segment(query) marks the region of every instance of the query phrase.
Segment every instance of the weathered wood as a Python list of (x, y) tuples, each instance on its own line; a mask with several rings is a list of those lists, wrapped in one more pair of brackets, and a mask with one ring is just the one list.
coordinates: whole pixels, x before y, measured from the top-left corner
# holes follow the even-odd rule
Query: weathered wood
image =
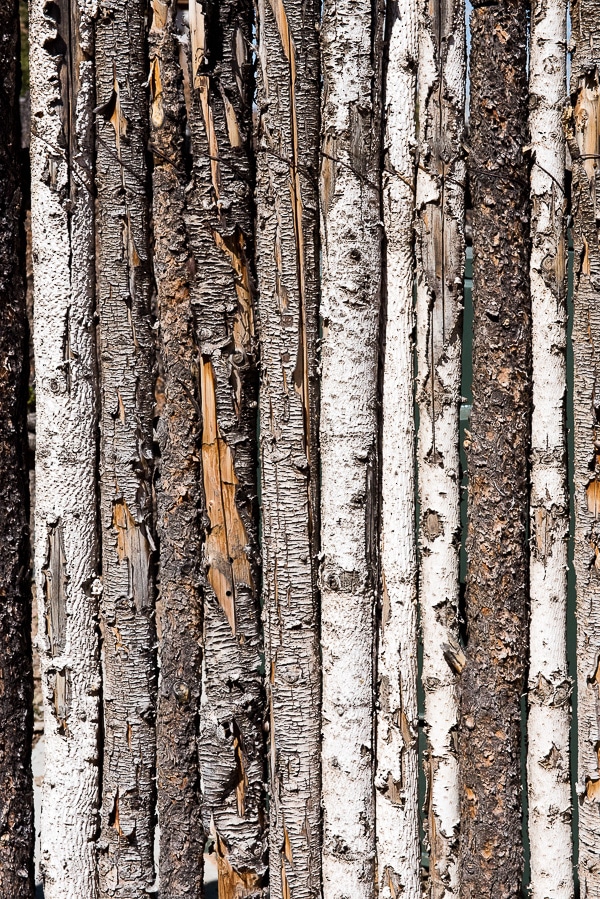
[(567, 663), (567, 540), (569, 524), (565, 413), (566, 389), (566, 334), (565, 143), (561, 120), (566, 88), (566, 4), (561, 0), (534, 2), (531, 11), (529, 128), (532, 151), (531, 182), (532, 228), (531, 269), (533, 393), (530, 522), (530, 648), (528, 686), (528, 747), (527, 780), (529, 805), (528, 829), (531, 852), (531, 894), (534, 899), (571, 899), (573, 888), (570, 779), (569, 775), (570, 685)]
[(600, 436), (598, 429), (600, 414), (597, 392), (600, 363), (597, 347), (600, 331), (600, 271), (598, 183), (598, 156), (600, 152), (600, 4), (595, 0), (574, 0), (571, 4), (572, 56), (570, 95), (571, 106), (565, 123), (572, 164), (571, 208), (573, 219), (574, 273), (573, 324), (572, 339), (574, 366), (574, 491), (575, 523), (574, 562), (576, 575), (577, 607), (578, 790), (579, 794), (579, 879), (582, 899), (597, 899), (600, 895), (600, 865), (598, 857), (600, 834), (600, 760), (599, 756), (600, 734), (599, 720), (600, 706), (600, 616), (597, 602), (600, 565)]
[(527, 14), (524, 0), (500, 0), (498, 4), (476, 7), (471, 15), (470, 120), (469, 174), (473, 206), (474, 323), (473, 352), (473, 403), (470, 439), (466, 442), (469, 478), (466, 619), (468, 635), (465, 664), (460, 679), (459, 759), (461, 784), (461, 820), (459, 870), (462, 897), (520, 896), (523, 862), (521, 834), (521, 706), (527, 655), (527, 559), (528, 475), (531, 399), (531, 340), (529, 282), (529, 171), (523, 150), (527, 142)]
[(175, 899), (203, 897), (203, 835), (201, 817), (201, 790), (197, 740), (202, 686), (202, 538), (200, 517), (201, 495), (199, 367), (190, 294), (193, 265), (185, 222), (187, 175), (185, 141), (186, 115), (175, 0), (152, 0), (152, 21), (149, 33), (150, 63), (150, 114), (152, 150), (154, 155), (153, 190), (154, 267), (158, 290), (158, 311), (163, 402), (157, 425), (157, 440), (160, 449), (159, 476), (157, 483), (157, 530), (160, 548), (160, 594), (158, 602), (158, 650), (161, 674), (157, 711), (157, 780), (160, 829), (159, 878), (161, 894)]
[(3, 70), (0, 85), (0, 539), (2, 547), (0, 564), (0, 895), (12, 899), (30, 899), (34, 895), (33, 852), (34, 831), (31, 761), (33, 677), (31, 660), (28, 501), (28, 481), (26, 457), (27, 339), (24, 274), (24, 249), (21, 239), (21, 194), (19, 165), (20, 135), (18, 115), (18, 60), (19, 12), (17, 0), (7, 0), (0, 8), (0, 64)]
[(417, 399), (419, 412), (418, 453), (420, 576), (419, 596), (423, 646), (423, 678), (427, 743), (425, 771), (427, 777), (426, 830), (430, 855), (428, 893), (434, 899), (459, 895), (458, 869), (459, 783), (455, 735), (458, 719), (457, 668), (451, 664), (452, 650), (459, 646), (458, 626), (460, 526), (459, 408), (460, 404), (464, 254), (464, 196), (466, 173), (463, 149), (466, 63), (464, 0), (425, 0), (420, 5), (419, 74), (419, 164), (417, 178)]
[(414, 332), (414, 247), (416, 108), (416, 63), (418, 52), (418, 2), (405, 0), (392, 9), (387, 24), (388, 52), (384, 90), (385, 148), (383, 167), (383, 216), (386, 240), (384, 263), (384, 330), (381, 459), (381, 530), (380, 539), (382, 592), (377, 649), (377, 671), (375, 807), (377, 866), (377, 882), (382, 895), (402, 894), (407, 899), (419, 899), (421, 892), (421, 863), (419, 842), (417, 660), (417, 571), (415, 521)]
[(103, 651), (104, 748), (101, 835), (99, 850), (100, 894), (104, 897), (145, 897), (154, 880), (156, 658), (154, 620), (152, 490), (153, 345), (150, 300), (151, 275), (148, 248), (149, 217), (146, 154), (148, 138), (148, 99), (144, 0), (100, 0), (96, 25), (98, 244), (98, 300), (102, 403), (100, 492), (103, 535), (103, 587), (101, 609)]
[(323, 732), (322, 749), (324, 830), (323, 843), (324, 899), (371, 899), (375, 874), (375, 832), (373, 668), (375, 607), (378, 584), (377, 559), (377, 411), (382, 234), (381, 221), (381, 93), (383, 42), (383, 4), (356, 4), (349, 0), (324, 0), (321, 31), (323, 77), (321, 189), (322, 285), (321, 319), (323, 324), (320, 439), (322, 483), (321, 497), (322, 585)]
[(318, 407), (316, 352), (318, 313), (318, 221), (319, 61), (318, 42), (319, 2), (258, 0), (257, 266), (260, 300), (262, 382), (260, 396), (261, 495), (263, 510), (263, 579), (270, 752), (270, 890), (272, 899), (316, 899), (321, 896), (320, 723), (320, 665), (318, 631), (317, 559), (319, 524), (317, 435)]

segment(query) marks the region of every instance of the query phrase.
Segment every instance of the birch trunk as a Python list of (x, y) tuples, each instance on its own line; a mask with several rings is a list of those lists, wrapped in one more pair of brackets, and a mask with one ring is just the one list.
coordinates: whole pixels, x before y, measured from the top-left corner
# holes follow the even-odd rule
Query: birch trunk
[(250, 0), (192, 0), (188, 9), (192, 58), (189, 117), (193, 152), (193, 187), (188, 194), (188, 226), (196, 276), (192, 281), (192, 299), (200, 357), (200, 386), (202, 409), (202, 461), (205, 510), (203, 559), (206, 578), (204, 613), (204, 678), (200, 726), (199, 754), (203, 788), (203, 819), (205, 832), (214, 838), (217, 858), (220, 899), (263, 896), (266, 885), (266, 837), (262, 810), (264, 795), (264, 695), (261, 666), (256, 428), (258, 391), (257, 338), (254, 277), (252, 127), (253, 80), (251, 59), (252, 7)]
[(324, 85), (322, 133), (321, 193), (322, 277), (322, 398), (320, 432), (322, 484), (321, 508), (322, 572), (323, 739), (322, 744), (324, 829), (323, 844), (324, 899), (366, 899), (372, 895), (375, 872), (375, 828), (373, 694), (374, 623), (377, 585), (377, 411), (381, 263), (380, 131), (382, 31), (383, 15), (381, 5), (324, 2), (321, 35)]
[(318, 2), (258, 0), (258, 57), (257, 260), (260, 302), (262, 379), (260, 397), (261, 484), (263, 515), (263, 578), (270, 754), (270, 899), (321, 899), (320, 725), (320, 663), (318, 622), (317, 559), (319, 525), (317, 436), (318, 402), (316, 359), (318, 300), (318, 200), (317, 195), (319, 104)]
[(574, 556), (577, 590), (578, 791), (579, 795), (579, 879), (582, 899), (600, 898), (600, 865), (598, 861), (600, 783), (599, 732), (600, 696), (600, 616), (597, 603), (600, 557), (600, 437), (598, 431), (600, 408), (596, 396), (600, 365), (597, 343), (600, 332), (600, 252), (598, 244), (598, 156), (600, 152), (600, 46), (599, 40), (600, 4), (595, 0), (574, 0), (571, 6), (572, 35), (571, 108), (567, 124), (567, 135), (572, 164), (572, 206), (575, 271), (574, 308), (572, 339), (574, 362), (574, 466), (575, 534)]
[(531, 894), (534, 899), (569, 899), (573, 894), (570, 780), (569, 776), (570, 682), (568, 674), (566, 637), (569, 500), (567, 490), (565, 419), (566, 375), (566, 263), (564, 182), (565, 146), (561, 120), (566, 84), (566, 7), (562, 0), (533, 4), (531, 17), (529, 126), (533, 158), (531, 170), (532, 240), (530, 275), (532, 309), (533, 391), (530, 518), (531, 544), (530, 569), (530, 634), (527, 784), (529, 800), (529, 836), (531, 851)]
[(11, 0), (0, 7), (0, 60), (2, 67), (0, 95), (0, 495), (0, 536), (2, 547), (0, 562), (0, 766), (0, 895), (12, 899), (30, 899), (34, 896), (33, 855), (34, 830), (31, 761), (33, 678), (31, 663), (28, 498), (26, 411), (27, 383), (27, 323), (24, 276), (24, 249), (21, 239), (21, 195), (19, 161), (20, 150), (18, 53), (19, 39), (19, 9), (17, 0)]
[(418, 38), (418, 6), (415, 0), (406, 0), (392, 13), (388, 22), (388, 55), (384, 101), (386, 144), (383, 178), (383, 217), (387, 242), (386, 268), (385, 349), (383, 388), (381, 475), (382, 494), (381, 531), (381, 570), (383, 597), (378, 639), (375, 797), (377, 878), (382, 897), (401, 895), (417, 899), (421, 891), (418, 791), (417, 629), (417, 578), (415, 524), (413, 353), (414, 312), (413, 307), (413, 232), (416, 128), (415, 103)]
[(104, 745), (101, 843), (99, 849), (100, 892), (103, 897), (145, 897), (154, 880), (155, 726), (156, 691), (154, 597), (152, 574), (152, 487), (153, 345), (151, 327), (146, 154), (148, 113), (145, 47), (145, 3), (141, 0), (101, 0), (96, 28), (98, 225), (99, 230), (98, 295), (102, 398), (101, 435), (101, 510), (103, 533), (103, 588), (101, 610), (103, 650)]
[(462, 897), (521, 896), (522, 865), (520, 756), (521, 752), (521, 708), (527, 653), (527, 565), (528, 469), (530, 438), (530, 341), (528, 169), (522, 150), (527, 140), (527, 15), (524, 0), (503, 0), (497, 5), (475, 8), (471, 17), (470, 179), (473, 202), (474, 308), (472, 435), (467, 445), (469, 477), (469, 515), (466, 613), (468, 633), (467, 656), (461, 676), (459, 751), (461, 786), (461, 823), (459, 869)]
[(154, 155), (153, 188), (154, 259), (157, 287), (164, 402), (156, 433), (161, 455), (157, 491), (158, 516), (157, 529), (160, 545), (160, 597), (158, 601), (160, 677), (157, 713), (157, 771), (160, 832), (159, 878), (161, 894), (174, 899), (203, 897), (203, 845), (200, 774), (197, 753), (197, 736), (202, 680), (202, 609), (201, 528), (198, 511), (201, 506), (201, 469), (198, 445), (200, 434), (199, 370), (190, 295), (191, 257), (185, 223), (186, 160), (184, 147), (186, 118), (176, 22), (176, 0), (153, 0), (150, 51), (151, 140)]
[(426, 0), (421, 5), (419, 52), (419, 166), (417, 178), (417, 343), (419, 428), (418, 451), (420, 574), (420, 611), (423, 640), (423, 677), (427, 744), (425, 768), (427, 779), (426, 824), (430, 858), (428, 893), (434, 899), (458, 895), (458, 870), (459, 784), (455, 737), (458, 721), (457, 675), (462, 662), (458, 631), (460, 510), (459, 409), (460, 404), (464, 254), (464, 194), (466, 170), (462, 152), (466, 71), (464, 0), (438, 0), (432, 5)]
[(36, 571), (40, 653), (44, 702), (45, 769), (41, 826), (41, 864), (45, 896), (54, 899), (97, 896), (95, 840), (99, 805), (99, 720), (100, 666), (97, 627), (98, 597), (98, 535), (96, 481), (97, 431), (97, 401), (94, 308), (95, 303), (93, 166), (94, 48), (93, 23), (94, 2), (33, 1), (30, 8), (32, 122), (32, 232), (34, 273), (34, 334), (36, 377)]

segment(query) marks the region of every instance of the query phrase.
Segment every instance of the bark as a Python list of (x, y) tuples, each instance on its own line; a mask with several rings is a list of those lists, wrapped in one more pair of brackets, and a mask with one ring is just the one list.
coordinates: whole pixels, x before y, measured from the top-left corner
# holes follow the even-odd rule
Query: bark
[(403, 895), (415, 899), (421, 894), (418, 789), (417, 626), (417, 577), (415, 523), (413, 336), (414, 322), (413, 297), (413, 236), (416, 124), (415, 114), (416, 68), (418, 45), (418, 4), (412, 0), (397, 5), (388, 22), (388, 54), (385, 89), (386, 149), (383, 177), (383, 217), (387, 242), (386, 265), (385, 351), (383, 381), (381, 474), (382, 494), (381, 529), (381, 572), (383, 596), (378, 636), (375, 803), (378, 885), (383, 896)]
[(58, 2), (31, 4), (32, 171), (32, 230), (34, 270), (34, 330), (36, 381), (36, 571), (40, 654), (44, 708), (45, 767), (41, 828), (41, 867), (46, 897), (97, 896), (95, 841), (99, 806), (99, 723), (100, 663), (97, 624), (98, 602), (98, 534), (96, 480), (97, 436), (97, 398), (94, 312), (95, 290), (94, 249), (93, 120), (94, 92), (92, 3), (68, 3)]
[(380, 5), (325, 1), (321, 32), (324, 91), (323, 103), (321, 185), (322, 283), (322, 368), (320, 441), (322, 470), (322, 572), (323, 741), (322, 746), (324, 831), (323, 844), (324, 899), (366, 899), (372, 895), (375, 867), (373, 688), (374, 615), (377, 586), (376, 512), (377, 394), (381, 269), (380, 126), (383, 10)]
[(461, 823), (459, 869), (462, 897), (498, 894), (505, 897), (520, 897), (522, 876), (520, 754), (520, 699), (523, 691), (527, 650), (527, 568), (528, 464), (530, 437), (530, 341), (528, 172), (522, 149), (527, 142), (526, 4), (520, 0), (502, 0), (498, 5), (475, 8), (471, 18), (471, 79), (469, 172), (473, 202), (474, 306), (472, 435), (467, 442), (469, 481), (469, 511), (466, 613), (468, 641), (460, 686), (459, 758), (461, 785)]
[(458, 830), (460, 814), (458, 767), (455, 740), (458, 718), (457, 676), (462, 663), (458, 631), (460, 510), (459, 416), (461, 377), (461, 344), (464, 262), (464, 193), (466, 174), (462, 150), (466, 70), (465, 13), (463, 0), (439, 0), (433, 5), (422, 1), (419, 49), (419, 166), (417, 178), (417, 343), (419, 431), (418, 450), (420, 577), (420, 613), (423, 638), (423, 677), (427, 744), (425, 766), (427, 778), (426, 825), (430, 859), (428, 893), (434, 899), (458, 895)]
[(150, 265), (148, 253), (148, 200), (146, 161), (148, 110), (145, 62), (145, 3), (141, 0), (101, 0), (96, 27), (98, 239), (98, 298), (102, 401), (101, 430), (101, 510), (103, 533), (103, 588), (101, 608), (103, 647), (104, 745), (101, 843), (99, 847), (100, 893), (107, 897), (143, 897), (154, 881), (155, 723), (156, 690), (152, 518), (152, 481), (153, 349), (150, 301)]
[(261, 491), (263, 514), (263, 582), (270, 753), (270, 899), (316, 899), (321, 896), (320, 732), (320, 670), (318, 618), (317, 561), (319, 524), (317, 435), (318, 405), (316, 358), (318, 300), (318, 208), (317, 189), (319, 109), (319, 61), (317, 28), (320, 7), (318, 2), (258, 0), (258, 67), (257, 260), (260, 300), (262, 382), (260, 396)]
[(185, 165), (185, 108), (176, 21), (176, 2), (153, 0), (150, 51), (151, 140), (154, 157), (153, 184), (154, 261), (157, 285), (164, 403), (156, 431), (161, 454), (157, 492), (158, 515), (157, 530), (160, 543), (160, 596), (158, 601), (160, 680), (157, 713), (157, 765), (160, 848), (159, 865), (161, 894), (170, 897), (203, 897), (203, 838), (201, 818), (201, 790), (197, 751), (197, 735), (202, 683), (202, 644), (201, 495), (199, 370), (190, 293), (192, 262), (185, 223), (185, 192), (188, 180)]
[(574, 364), (574, 471), (575, 525), (574, 561), (577, 589), (578, 790), (579, 796), (579, 878), (582, 899), (600, 896), (600, 867), (597, 850), (600, 833), (599, 803), (600, 799), (599, 719), (600, 705), (600, 619), (596, 602), (600, 564), (599, 502), (600, 492), (600, 437), (598, 430), (600, 411), (596, 396), (600, 362), (596, 348), (597, 336), (600, 332), (600, 252), (598, 246), (598, 182), (597, 159), (600, 152), (600, 58), (598, 39), (600, 5), (592, 0), (575, 0), (571, 6), (572, 33), (571, 106), (566, 122), (567, 137), (572, 163), (572, 197), (574, 260), (574, 303), (572, 341)]
[(262, 641), (260, 631), (256, 421), (258, 384), (256, 311), (254, 281), (252, 119), (253, 78), (251, 61), (252, 7), (250, 0), (194, 0), (189, 7), (191, 54), (189, 113), (193, 154), (193, 185), (188, 194), (188, 227), (196, 277), (192, 279), (191, 293), (200, 359), (200, 387), (202, 410), (201, 450), (205, 509), (203, 559), (206, 580), (204, 610), (204, 676), (200, 726), (199, 755), (203, 789), (203, 820), (205, 832), (214, 838), (221, 899), (237, 896), (260, 897), (266, 884), (266, 836), (263, 818), (264, 722), (264, 695), (261, 668)]
[(533, 404), (532, 421), (530, 522), (531, 543), (530, 570), (530, 653), (528, 683), (528, 751), (527, 774), (529, 805), (529, 836), (531, 851), (531, 896), (540, 899), (550, 896), (567, 899), (573, 895), (570, 777), (569, 779), (570, 682), (568, 674), (566, 636), (569, 505), (567, 486), (565, 414), (566, 380), (566, 259), (564, 174), (565, 144), (561, 120), (566, 84), (566, 6), (559, 2), (534, 3), (531, 16), (529, 125), (533, 164), (531, 169), (532, 241), (530, 274), (532, 313)]
[(0, 59), (3, 72), (0, 91), (0, 487), (0, 536), (2, 544), (0, 567), (0, 768), (0, 895), (6, 899), (29, 899), (34, 895), (33, 854), (34, 830), (31, 761), (33, 683), (30, 634), (30, 609), (27, 447), (26, 418), (28, 336), (23, 269), (24, 257), (21, 230), (21, 196), (19, 162), (20, 138), (18, 115), (18, 44), (19, 26), (18, 3), (12, 0), (0, 8)]

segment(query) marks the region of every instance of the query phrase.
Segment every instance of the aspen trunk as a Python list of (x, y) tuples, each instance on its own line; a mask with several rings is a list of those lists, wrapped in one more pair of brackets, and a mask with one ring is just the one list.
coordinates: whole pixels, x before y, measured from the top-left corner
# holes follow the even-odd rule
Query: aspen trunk
[(367, 899), (372, 895), (375, 872), (373, 669), (375, 607), (377, 586), (377, 412), (377, 399), (381, 266), (380, 132), (382, 31), (383, 15), (380, 5), (324, 2), (321, 34), (324, 87), (322, 133), (321, 195), (322, 213), (322, 376), (320, 437), (322, 472), (322, 597), (323, 727), (322, 751), (324, 831), (323, 840), (324, 899)]
[(383, 596), (378, 638), (375, 796), (377, 876), (382, 896), (398, 895), (419, 899), (421, 890), (418, 793), (417, 624), (415, 509), (413, 362), (413, 235), (416, 123), (415, 114), (416, 64), (418, 44), (418, 6), (415, 0), (403, 0), (388, 21), (388, 55), (384, 101), (386, 145), (383, 178), (383, 215), (387, 244), (386, 265), (385, 352), (383, 382), (383, 415), (381, 465), (382, 502), (381, 521), (381, 572)]
[(498, 4), (474, 9), (471, 19), (470, 177), (473, 202), (474, 308), (472, 434), (467, 446), (469, 477), (469, 515), (466, 613), (468, 633), (467, 655), (460, 681), (459, 755), (461, 784), (461, 823), (459, 869), (462, 897), (520, 896), (523, 860), (521, 840), (520, 725), (527, 651), (527, 565), (528, 467), (530, 436), (530, 345), (528, 169), (522, 152), (527, 140), (526, 4), (520, 0), (503, 0)]
[(264, 697), (261, 666), (256, 428), (258, 390), (257, 337), (254, 281), (252, 119), (253, 82), (251, 61), (252, 7), (250, 0), (190, 0), (189, 13), (191, 64), (189, 115), (193, 153), (193, 189), (188, 192), (188, 226), (196, 276), (192, 281), (191, 293), (200, 355), (200, 386), (202, 410), (202, 463), (205, 510), (203, 559), (206, 576), (204, 612), (204, 674), (199, 746), (203, 793), (204, 831), (214, 837), (221, 899), (262, 896), (266, 871), (266, 839), (262, 807), (264, 796)]
[(164, 402), (156, 433), (161, 455), (157, 491), (158, 516), (157, 529), (160, 545), (160, 599), (158, 603), (160, 676), (157, 712), (157, 777), (160, 830), (159, 877), (162, 896), (197, 899), (203, 896), (203, 837), (201, 819), (201, 790), (197, 751), (197, 734), (202, 682), (202, 611), (201, 528), (198, 511), (201, 506), (201, 468), (198, 447), (200, 429), (199, 371), (190, 296), (191, 258), (185, 224), (185, 191), (187, 183), (184, 146), (186, 117), (176, 24), (176, 1), (153, 0), (150, 51), (151, 142), (154, 155), (153, 186), (154, 261), (157, 285)]
[(263, 510), (263, 578), (270, 754), (270, 899), (316, 899), (321, 896), (320, 723), (320, 663), (318, 634), (317, 559), (319, 525), (317, 435), (318, 407), (316, 360), (318, 288), (318, 202), (317, 195), (319, 104), (318, 2), (258, 0), (258, 58), (257, 261), (260, 301), (262, 379), (260, 397), (261, 491)]
[(61, 0), (51, 3), (33, 0), (30, 10), (32, 114), (32, 231), (34, 270), (34, 332), (36, 379), (36, 568), (40, 653), (44, 702), (45, 769), (41, 826), (41, 864), (45, 896), (51, 899), (97, 896), (95, 841), (99, 802), (99, 723), (100, 665), (97, 626), (98, 600), (98, 537), (96, 481), (97, 433), (97, 403), (94, 305), (95, 300), (93, 167), (94, 43), (91, 3)]
[(427, 744), (425, 767), (427, 779), (426, 824), (430, 858), (428, 893), (434, 899), (458, 895), (458, 830), (460, 814), (459, 782), (455, 738), (458, 720), (457, 674), (462, 662), (458, 631), (460, 508), (459, 414), (461, 378), (461, 339), (464, 263), (464, 193), (466, 170), (462, 151), (466, 69), (464, 0), (425, 0), (421, 5), (419, 52), (419, 165), (417, 179), (417, 342), (419, 430), (418, 453), (420, 572), (420, 612), (423, 637), (423, 677)]
[(571, 110), (566, 122), (568, 143), (572, 162), (572, 194), (573, 234), (575, 269), (574, 310), (572, 338), (574, 365), (574, 466), (575, 534), (574, 559), (577, 588), (578, 789), (579, 795), (579, 879), (582, 899), (600, 898), (600, 866), (598, 862), (600, 782), (599, 732), (600, 694), (600, 617), (597, 600), (600, 565), (600, 437), (598, 430), (600, 407), (597, 398), (597, 382), (600, 375), (600, 357), (596, 348), (600, 331), (600, 252), (598, 242), (598, 156), (600, 152), (600, 47), (599, 39), (600, 4), (594, 0), (574, 0), (571, 6), (572, 35)]
[(19, 95), (18, 58), (19, 12), (17, 0), (7, 0), (0, 9), (0, 60), (2, 67), (0, 95), (0, 495), (0, 536), (2, 547), (0, 572), (0, 895), (12, 899), (31, 899), (34, 894), (33, 857), (34, 830), (31, 761), (33, 679), (31, 662), (28, 497), (26, 410), (27, 384), (27, 320), (25, 303), (24, 254), (21, 239), (21, 194), (19, 165), (20, 135), (18, 123)]
[(154, 881), (155, 719), (156, 693), (154, 599), (152, 576), (152, 483), (153, 347), (150, 313), (150, 262), (148, 254), (148, 211), (146, 154), (148, 111), (145, 62), (145, 3), (141, 0), (101, 0), (96, 27), (98, 224), (99, 228), (98, 299), (102, 398), (101, 435), (101, 511), (103, 531), (103, 589), (100, 612), (103, 643), (104, 745), (103, 786), (99, 864), (101, 896), (131, 898), (145, 896)]
[(569, 899), (573, 892), (570, 778), (569, 774), (570, 684), (567, 665), (566, 631), (569, 506), (567, 484), (565, 421), (566, 373), (566, 262), (564, 182), (565, 146), (561, 117), (566, 86), (566, 5), (560, 0), (547, 3), (533, 3), (531, 19), (530, 66), (530, 141), (533, 155), (531, 171), (532, 239), (530, 274), (532, 313), (533, 407), (532, 420), (530, 527), (531, 538), (530, 575), (530, 638), (527, 784), (529, 800), (529, 836), (531, 851), (531, 894), (534, 899)]

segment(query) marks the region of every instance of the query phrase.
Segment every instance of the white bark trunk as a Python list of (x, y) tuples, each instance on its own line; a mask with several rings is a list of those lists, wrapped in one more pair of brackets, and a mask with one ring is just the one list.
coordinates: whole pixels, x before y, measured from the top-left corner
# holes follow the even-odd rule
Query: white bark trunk
[(376, 513), (377, 390), (381, 267), (380, 180), (380, 106), (381, 12), (376, 5), (326, 1), (323, 6), (322, 47), (324, 90), (321, 183), (322, 223), (322, 397), (320, 431), (322, 474), (322, 576), (323, 739), (322, 744), (324, 829), (323, 870), (325, 899), (371, 899), (375, 874), (373, 684), (374, 615), (377, 578), (375, 525)]
[(439, 0), (434, 15), (427, 0), (420, 3), (419, 74), (419, 163), (417, 179), (417, 333), (419, 429), (418, 434), (418, 474), (420, 509), (420, 611), (423, 641), (423, 670), (427, 745), (426, 774), (428, 782), (426, 810), (430, 860), (428, 894), (435, 899), (457, 895), (457, 844), (460, 813), (458, 767), (454, 736), (458, 719), (456, 672), (461, 663), (458, 636), (460, 525), (459, 415), (461, 376), (461, 334), (464, 262), (464, 186), (466, 174), (462, 151), (466, 68), (464, 3), (459, 0)]
[(566, 273), (564, 172), (565, 148), (561, 117), (566, 90), (566, 6), (559, 0), (533, 4), (530, 58), (530, 133), (533, 155), (531, 174), (532, 220), (531, 285), (533, 344), (533, 380), (530, 596), (531, 602), (528, 737), (529, 836), (531, 849), (531, 894), (534, 899), (565, 899), (573, 895), (571, 812), (569, 769), (570, 682), (568, 675), (566, 645), (568, 500), (566, 476), (565, 414), (566, 377)]
[(385, 110), (386, 153), (383, 177), (383, 214), (387, 243), (387, 299), (383, 390), (381, 568), (383, 596), (377, 658), (378, 698), (376, 728), (376, 823), (377, 877), (381, 897), (388, 899), (400, 894), (407, 899), (418, 899), (421, 893), (418, 799), (417, 618), (417, 575), (415, 525), (415, 481), (413, 373), (413, 233), (416, 125), (415, 108), (418, 13), (417, 0), (402, 0), (388, 27), (389, 42)]
[(95, 349), (93, 316), (94, 286), (93, 177), (90, 167), (94, 100), (92, 18), (94, 3), (84, 0), (72, 5), (32, 0), (30, 18), (32, 118), (32, 225), (35, 301), (36, 412), (37, 416), (35, 561), (40, 629), (39, 636), (45, 716), (46, 764), (42, 802), (41, 861), (46, 899), (93, 899), (97, 894), (95, 839), (97, 829), (99, 794), (98, 724), (100, 679), (95, 576), (97, 570)]

